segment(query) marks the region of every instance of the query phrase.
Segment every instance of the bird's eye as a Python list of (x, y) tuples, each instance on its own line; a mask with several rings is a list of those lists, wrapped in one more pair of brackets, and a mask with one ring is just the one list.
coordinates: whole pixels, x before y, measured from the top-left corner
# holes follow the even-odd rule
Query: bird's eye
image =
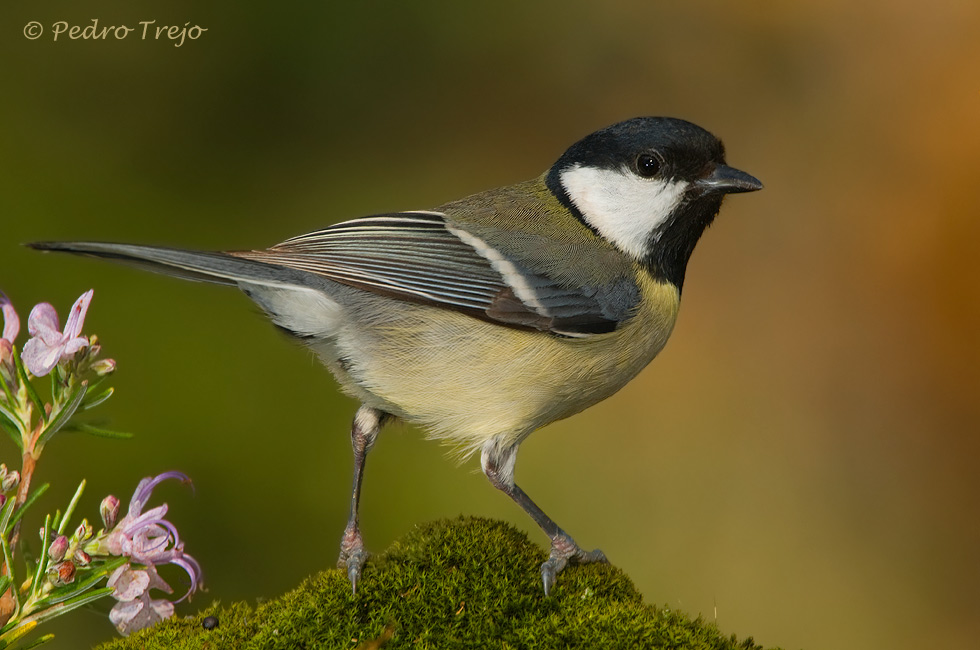
[(636, 162), (636, 171), (641, 177), (650, 178), (658, 174), (662, 166), (662, 160), (653, 154), (645, 153), (638, 156)]

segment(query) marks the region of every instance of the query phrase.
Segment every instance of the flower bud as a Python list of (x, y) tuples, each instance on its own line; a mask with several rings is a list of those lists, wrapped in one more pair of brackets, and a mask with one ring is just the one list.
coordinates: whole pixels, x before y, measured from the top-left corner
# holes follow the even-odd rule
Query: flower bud
[(68, 560), (58, 564), (55, 568), (57, 571), (57, 581), (62, 584), (69, 584), (74, 581), (76, 571), (76, 567), (72, 561)]
[(7, 465), (6, 467), (5, 463), (0, 463), (0, 481), (1, 481), (7, 476), (8, 470)]
[(49, 545), (48, 552), (50, 560), (55, 563), (60, 562), (64, 557), (69, 545), (69, 540), (65, 535), (60, 535)]
[(8, 492), (16, 488), (20, 482), (20, 473), (15, 470), (8, 473), (0, 482), (0, 488), (4, 492)]
[(73, 555), (76, 562), (79, 566), (84, 567), (88, 566), (91, 562), (92, 559), (90, 555), (81, 549), (77, 549)]
[(118, 498), (113, 495), (108, 495), (102, 502), (100, 506), (100, 511), (103, 523), (106, 530), (110, 530), (114, 528), (116, 523), (120, 507), (120, 502)]
[(116, 363), (114, 359), (102, 359), (92, 364), (91, 369), (99, 376), (104, 376), (110, 374), (116, 370)]
[(83, 543), (91, 537), (93, 533), (92, 528), (84, 518), (81, 523), (77, 528), (72, 539), (77, 545)]

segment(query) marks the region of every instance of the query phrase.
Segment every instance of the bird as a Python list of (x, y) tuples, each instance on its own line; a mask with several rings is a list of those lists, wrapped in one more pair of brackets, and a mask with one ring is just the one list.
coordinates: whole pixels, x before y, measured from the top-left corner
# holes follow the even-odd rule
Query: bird
[(546, 597), (567, 563), (608, 562), (601, 550), (584, 550), (516, 484), (515, 465), (519, 446), (535, 429), (580, 412), (619, 391), (663, 349), (675, 323), (688, 262), (699, 239), (717, 215), (725, 195), (763, 189), (760, 180), (726, 163), (724, 146), (716, 136), (689, 121), (670, 117), (636, 117), (595, 131), (570, 146), (545, 173), (531, 180), (478, 193), (431, 209), (379, 214), (337, 223), (264, 249), (211, 252), (118, 243), (46, 241), (27, 244), (38, 250), (67, 252), (117, 260), (185, 279), (237, 286), (265, 312), (274, 324), (313, 350), (338, 381), (341, 390), (359, 401), (350, 432), (354, 461), (349, 516), (341, 539), (339, 561), (356, 595), (368, 555), (360, 529), (358, 512), (366, 458), (384, 425), (397, 419), (418, 425), (431, 438), (447, 443), (465, 458), (478, 453), (482, 469), (491, 484), (523, 508), (550, 540), (549, 558), (539, 568)]

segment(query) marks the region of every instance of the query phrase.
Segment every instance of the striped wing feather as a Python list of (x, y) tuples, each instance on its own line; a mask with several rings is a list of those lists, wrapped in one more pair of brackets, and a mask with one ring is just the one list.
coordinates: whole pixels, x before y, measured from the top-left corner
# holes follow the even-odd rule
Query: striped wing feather
[[(577, 337), (615, 329), (616, 322), (603, 315), (594, 298), (576, 290), (560, 286), (548, 277), (528, 271), (515, 262), (506, 263), (512, 277), (506, 277), (489, 261), (447, 228), (443, 214), (426, 212), (407, 212), (368, 217), (342, 223), (291, 239), (265, 250), (229, 252), (235, 256), (318, 274), (345, 285), (399, 299), (451, 309), (506, 326), (546, 331), (561, 335)], [(533, 292), (533, 307), (517, 296), (526, 295)]]

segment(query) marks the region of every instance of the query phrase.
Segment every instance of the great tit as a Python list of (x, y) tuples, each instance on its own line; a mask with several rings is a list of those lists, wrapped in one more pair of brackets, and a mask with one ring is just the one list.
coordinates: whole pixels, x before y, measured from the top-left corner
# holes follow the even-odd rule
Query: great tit
[(546, 595), (567, 563), (607, 561), (601, 550), (585, 551), (514, 482), (518, 446), (537, 428), (574, 414), (612, 395), (642, 370), (664, 346), (675, 324), (686, 267), (697, 241), (716, 216), (725, 195), (762, 189), (757, 178), (726, 165), (723, 144), (707, 131), (685, 120), (642, 116), (592, 133), (570, 147), (546, 173), (532, 180), (476, 194), (429, 210), (389, 213), (343, 222), (261, 250), (209, 252), (98, 242), (38, 242), (29, 246), (116, 259), (187, 279), (239, 286), (278, 326), (311, 348), (336, 377), (343, 391), (361, 401), (352, 425), (354, 466), (350, 513), (342, 539), (338, 565), (346, 571), (355, 593), (367, 556), (358, 523), (358, 506), (365, 459), (384, 424), (396, 417), (412, 423), (466, 455), (479, 452), (483, 471), (492, 484), (520, 505), (551, 539), (550, 557), (540, 568)]

